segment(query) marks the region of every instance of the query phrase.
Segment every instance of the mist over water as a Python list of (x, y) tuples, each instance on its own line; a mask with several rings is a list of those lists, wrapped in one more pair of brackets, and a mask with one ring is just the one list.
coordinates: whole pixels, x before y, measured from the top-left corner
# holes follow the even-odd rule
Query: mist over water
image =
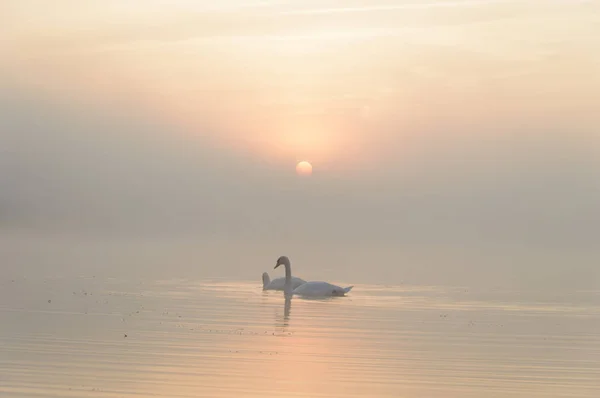
[[(597, 397), (600, 390), (600, 244), (600, 146), (598, 108), (600, 101), (600, 4), (589, 1), (320, 1), (204, 2), (143, 0), (90, 2), (3, 1), (0, 81), (0, 397), (347, 397)], [(284, 299), (281, 292), (262, 292), (261, 273), (284, 276), (272, 267), (280, 255), (289, 255), (296, 277), (354, 287), (347, 297), (322, 300)], [(313, 174), (299, 179), (294, 170), (299, 160), (311, 162)]]

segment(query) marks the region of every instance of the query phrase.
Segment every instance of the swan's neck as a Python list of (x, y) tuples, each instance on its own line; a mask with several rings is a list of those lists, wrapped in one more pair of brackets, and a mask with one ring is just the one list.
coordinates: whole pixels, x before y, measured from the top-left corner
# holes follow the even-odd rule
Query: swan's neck
[(286, 294), (291, 293), (293, 289), (292, 288), (292, 280), (291, 265), (288, 261), (284, 264), (285, 268), (285, 280), (284, 289)]

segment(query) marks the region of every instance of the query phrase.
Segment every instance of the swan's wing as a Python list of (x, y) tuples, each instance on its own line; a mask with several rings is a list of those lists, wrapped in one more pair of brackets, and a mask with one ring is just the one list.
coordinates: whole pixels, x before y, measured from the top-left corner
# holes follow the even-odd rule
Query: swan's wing
[[(271, 280), (270, 283), (263, 289), (266, 290), (284, 290), (285, 286), (285, 277), (281, 277)], [(294, 289), (306, 283), (306, 281), (305, 281), (300, 278), (293, 277), (292, 280), (292, 289)]]
[(269, 285), (271, 281), (269, 276), (267, 272), (263, 272), (262, 276), (263, 286), (263, 290), (267, 290)]
[(265, 290), (283, 290), (284, 286), (285, 280), (284, 278), (277, 278), (272, 280), (271, 280), (269, 284), (266, 288)]

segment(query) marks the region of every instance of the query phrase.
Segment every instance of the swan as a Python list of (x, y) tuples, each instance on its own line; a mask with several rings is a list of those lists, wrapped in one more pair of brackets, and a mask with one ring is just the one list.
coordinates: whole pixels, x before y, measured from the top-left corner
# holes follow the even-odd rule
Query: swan
[[(271, 280), (267, 272), (262, 273), (263, 285), (263, 290), (284, 290), (285, 284), (285, 278), (282, 277)], [(300, 278), (292, 277), (292, 290), (303, 284), (307, 282)]]
[(295, 294), (301, 296), (316, 297), (345, 296), (354, 286), (345, 287), (345, 288), (325, 282), (317, 281), (311, 281), (294, 288), (292, 283), (291, 266), (290, 259), (286, 256), (282, 256), (278, 258), (275, 268), (274, 269), (278, 268), (280, 265), (284, 265), (285, 269), (285, 285), (284, 290), (286, 295), (291, 295)]

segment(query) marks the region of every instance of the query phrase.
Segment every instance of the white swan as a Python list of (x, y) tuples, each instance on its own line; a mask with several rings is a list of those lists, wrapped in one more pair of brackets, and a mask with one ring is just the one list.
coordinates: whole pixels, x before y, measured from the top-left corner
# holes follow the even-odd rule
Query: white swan
[(286, 295), (290, 295), (294, 294), (303, 296), (316, 297), (343, 296), (351, 290), (353, 286), (343, 288), (326, 282), (316, 281), (311, 281), (294, 288), (292, 283), (291, 266), (290, 259), (286, 256), (281, 256), (277, 261), (275, 269), (281, 265), (285, 265), (285, 285), (284, 290)]
[[(271, 281), (267, 272), (262, 273), (263, 285), (263, 290), (284, 290), (285, 284), (285, 277), (277, 278)], [(300, 278), (292, 277), (292, 290), (307, 282)]]

